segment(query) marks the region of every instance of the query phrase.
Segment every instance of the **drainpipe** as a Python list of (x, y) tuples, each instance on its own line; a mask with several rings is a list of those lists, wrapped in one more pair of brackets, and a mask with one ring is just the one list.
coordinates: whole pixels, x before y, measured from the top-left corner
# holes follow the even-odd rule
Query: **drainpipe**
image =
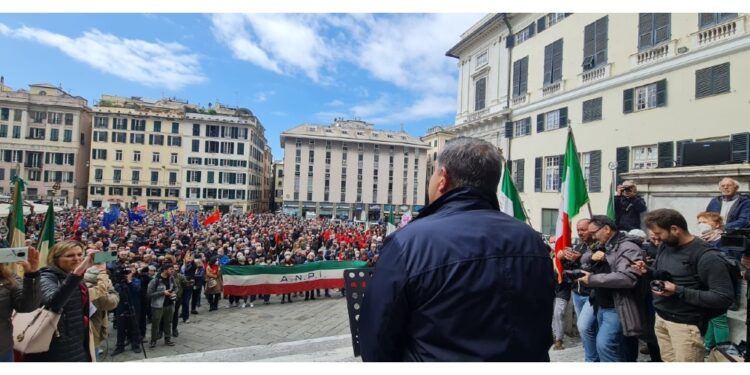
[[(508, 47), (508, 59), (507, 82), (506, 103), (506, 107), (508, 110), (508, 119), (510, 119), (512, 111), (511, 112), (510, 105), (511, 93), (512, 81), (511, 83), (512, 54), (513, 46)], [(512, 28), (507, 13), (503, 13), (503, 20), (507, 28), (509, 33), (509, 37), (513, 35)], [(508, 138), (508, 142), (506, 160), (510, 160), (511, 152), (511, 142), (512, 138)]]

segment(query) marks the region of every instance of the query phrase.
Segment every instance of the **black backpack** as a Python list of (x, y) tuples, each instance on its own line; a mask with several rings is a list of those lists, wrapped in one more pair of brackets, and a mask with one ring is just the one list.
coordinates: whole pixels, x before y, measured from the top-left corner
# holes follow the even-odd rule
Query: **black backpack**
[[(725, 265), (732, 281), (733, 289), (733, 299), (737, 292), (736, 288), (740, 287), (739, 284), (734, 282), (740, 278), (740, 268), (738, 262), (734, 259), (728, 256), (716, 248), (708, 248), (702, 251), (695, 251), (688, 257), (696, 279), (703, 289), (708, 287), (700, 278), (698, 274), (698, 264), (702, 256), (709, 251), (717, 252), (719, 257)], [(728, 308), (703, 308), (704, 320), (708, 321), (724, 314), (727, 312)]]

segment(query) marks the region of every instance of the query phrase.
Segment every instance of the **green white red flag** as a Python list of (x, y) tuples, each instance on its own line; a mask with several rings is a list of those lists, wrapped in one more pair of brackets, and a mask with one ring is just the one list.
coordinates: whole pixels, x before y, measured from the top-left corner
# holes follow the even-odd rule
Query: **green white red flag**
[(367, 268), (367, 262), (361, 261), (321, 261), (287, 267), (283, 266), (265, 266), (261, 265), (247, 266), (221, 266), (224, 295), (245, 296), (263, 294), (280, 294), (307, 291), (317, 289), (325, 289), (344, 288), (343, 272), (348, 269)]
[(554, 262), (557, 273), (559, 283), (562, 283), (562, 276), (563, 268), (561, 262), (556, 255), (565, 248), (571, 247), (572, 243), (571, 224), (571, 219), (579, 213), (581, 207), (589, 201), (585, 182), (579, 161), (572, 129), (569, 128), (563, 166), (561, 182), (561, 203), (558, 215), (556, 230), (555, 255)]
[(11, 209), (9, 217), (9, 241), (10, 247), (25, 247), (26, 234), (26, 230), (23, 211), (23, 192), (25, 189), (25, 183), (19, 175), (13, 178), (14, 189), (11, 204)]
[(523, 222), (527, 220), (519, 194), (510, 176), (509, 170), (506, 163), (503, 169), (500, 192), (498, 198), (500, 209), (503, 212)]
[(54, 238), (55, 226), (55, 218), (53, 206), (53, 202), (50, 200), (45, 217), (45, 220), (42, 228), (40, 234), (37, 247), (39, 252), (39, 266), (43, 267), (47, 266), (47, 257), (49, 253), (49, 249), (55, 244)]

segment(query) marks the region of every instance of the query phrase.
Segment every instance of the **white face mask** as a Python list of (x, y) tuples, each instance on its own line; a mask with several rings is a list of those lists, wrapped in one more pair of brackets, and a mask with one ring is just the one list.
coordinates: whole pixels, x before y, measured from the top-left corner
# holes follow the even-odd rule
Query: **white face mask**
[(291, 256), (287, 256), (289, 255), (285, 256), (285, 259), (289, 260), (290, 258), (291, 260)]
[(699, 223), (698, 226), (698, 228), (701, 234), (711, 231), (713, 228), (710, 224), (704, 223)]

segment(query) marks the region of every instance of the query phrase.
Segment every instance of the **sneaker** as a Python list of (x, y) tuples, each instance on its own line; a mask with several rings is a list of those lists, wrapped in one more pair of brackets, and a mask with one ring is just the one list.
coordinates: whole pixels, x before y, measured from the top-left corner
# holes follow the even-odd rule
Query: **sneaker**
[(193, 310), (192, 309), (191, 314), (195, 315), (199, 315), (199, 312), (197, 310)]
[(244, 308), (242, 309), (246, 308), (247, 304), (243, 302), (241, 306), (241, 308)]
[(149, 347), (150, 348), (155, 348), (157, 343), (156, 341), (151, 341)]
[(174, 346), (176, 345), (173, 341), (169, 340), (165, 340), (165, 345), (168, 346)]
[(115, 356), (120, 354), (124, 352), (124, 348), (122, 347), (116, 347), (112, 353), (111, 352), (111, 356)]
[(132, 351), (135, 353), (141, 353), (141, 348), (138, 346), (134, 346), (133, 348), (132, 346)]
[(251, 307), (249, 308), (253, 308), (254, 306), (255, 305), (251, 302), (249, 306)]
[(190, 319), (186, 319), (188, 320), (183, 321), (183, 324), (189, 324), (190, 323)]

